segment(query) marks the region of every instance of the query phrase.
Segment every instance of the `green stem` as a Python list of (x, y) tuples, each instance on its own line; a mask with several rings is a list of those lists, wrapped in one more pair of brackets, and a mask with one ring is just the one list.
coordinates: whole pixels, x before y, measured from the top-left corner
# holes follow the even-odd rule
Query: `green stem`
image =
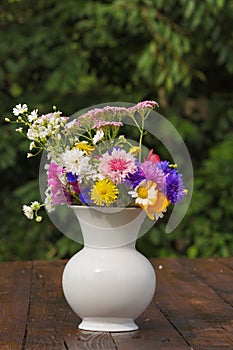
[(142, 154), (142, 141), (144, 133), (144, 118), (142, 118), (142, 125), (140, 131), (139, 146), (139, 147), (141, 151), (140, 153), (139, 151), (139, 162), (141, 162)]

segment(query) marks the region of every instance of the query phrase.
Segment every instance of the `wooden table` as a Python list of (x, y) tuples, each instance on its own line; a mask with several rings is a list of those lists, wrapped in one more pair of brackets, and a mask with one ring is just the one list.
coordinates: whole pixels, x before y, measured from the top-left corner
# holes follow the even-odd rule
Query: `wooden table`
[(162, 349), (177, 350), (197, 349), (204, 350), (233, 350), (233, 258), (221, 259), (197, 259), (193, 260), (164, 258), (165, 259), (150, 259), (157, 273), (157, 287), (154, 299), (148, 308), (137, 321), (140, 327), (138, 331), (123, 333), (104, 333), (81, 331), (76, 328), (80, 320), (71, 310), (63, 297), (61, 285), (61, 276), (66, 261), (56, 261), (52, 262), (38, 261), (0, 263), (0, 350), (7, 350), (51, 350), (101, 349), (138, 350)]

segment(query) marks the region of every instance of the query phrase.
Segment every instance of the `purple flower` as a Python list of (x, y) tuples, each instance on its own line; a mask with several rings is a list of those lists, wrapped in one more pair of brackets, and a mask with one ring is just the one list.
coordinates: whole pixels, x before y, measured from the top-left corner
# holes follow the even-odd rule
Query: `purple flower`
[(67, 172), (66, 175), (66, 177), (68, 181), (72, 187), (73, 190), (75, 194), (79, 194), (80, 192), (80, 190), (79, 185), (77, 179), (78, 181), (78, 177), (77, 175), (72, 173), (73, 172)]
[(167, 161), (162, 161), (157, 163), (157, 167), (162, 170), (165, 175), (168, 173), (170, 173), (173, 169), (174, 168), (170, 167), (170, 163)]
[(73, 172), (69, 172), (66, 174), (68, 182), (73, 183), (77, 182), (78, 178), (78, 176), (77, 175), (72, 173)]
[(138, 186), (141, 181), (145, 179), (145, 176), (143, 171), (139, 166), (136, 171), (137, 172), (131, 173), (129, 173), (126, 179), (127, 182), (130, 182), (130, 185), (134, 187)]
[(183, 181), (182, 179), (182, 175), (178, 173), (179, 172), (175, 169), (172, 169), (166, 176), (166, 184), (165, 193), (169, 201), (174, 204), (182, 200), (185, 194)]
[(79, 197), (82, 203), (84, 204), (93, 205), (93, 201), (91, 200), (90, 187), (85, 187), (87, 188), (83, 188), (80, 193)]
[(150, 161), (146, 161), (140, 165), (146, 179), (147, 180), (151, 180), (155, 183), (157, 184), (157, 189), (161, 191), (163, 190), (165, 183), (165, 176), (163, 170), (158, 167), (157, 164), (157, 163), (153, 165)]

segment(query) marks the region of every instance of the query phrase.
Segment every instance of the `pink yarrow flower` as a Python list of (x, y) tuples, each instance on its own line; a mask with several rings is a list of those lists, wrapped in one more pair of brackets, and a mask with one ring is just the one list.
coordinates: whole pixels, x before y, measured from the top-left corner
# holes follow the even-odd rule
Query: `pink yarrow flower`
[(123, 126), (123, 123), (122, 122), (106, 121), (97, 120), (94, 125), (94, 129), (98, 129), (108, 126), (113, 126), (118, 127)]
[(155, 108), (155, 107), (159, 107), (159, 105), (156, 101), (150, 100), (148, 101), (144, 101), (140, 102), (134, 106), (128, 109), (129, 110), (133, 112), (149, 109), (151, 109), (151, 110)]
[(131, 154), (126, 152), (125, 150), (119, 149), (114, 148), (112, 152), (111, 153), (105, 152), (100, 159), (99, 170), (100, 174), (104, 177), (110, 178), (115, 184), (120, 183), (125, 180), (125, 179), (129, 173), (133, 174), (136, 171), (137, 167), (135, 163), (135, 159)]

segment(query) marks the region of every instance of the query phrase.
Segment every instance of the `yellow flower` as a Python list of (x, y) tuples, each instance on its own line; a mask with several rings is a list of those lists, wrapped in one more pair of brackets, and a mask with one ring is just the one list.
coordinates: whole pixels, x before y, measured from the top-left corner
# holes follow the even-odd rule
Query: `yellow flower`
[(129, 150), (130, 154), (135, 155), (138, 153), (142, 152), (141, 151), (140, 147), (136, 146), (132, 146)]
[(148, 217), (152, 220), (154, 220), (155, 214), (159, 214), (165, 211), (168, 206), (170, 203), (166, 196), (161, 192), (158, 192), (157, 194), (157, 198), (154, 204), (145, 206), (143, 208), (147, 214)]
[(131, 198), (135, 198), (135, 204), (141, 206), (143, 209), (149, 205), (153, 205), (157, 199), (157, 194), (158, 190), (156, 188), (156, 183), (150, 180), (149, 181), (145, 180), (144, 180), (140, 182), (140, 184), (132, 191), (127, 192), (133, 197)]
[(156, 183), (150, 180), (149, 181), (145, 180), (144, 180), (133, 190), (135, 191), (131, 191), (127, 192), (133, 197), (131, 198), (135, 198), (135, 204), (140, 206), (140, 207), (144, 209), (148, 217), (152, 220), (154, 220), (156, 214), (160, 214), (165, 211), (168, 206), (170, 203), (166, 196), (161, 192), (156, 189)]
[(96, 205), (101, 206), (107, 205), (107, 206), (114, 202), (117, 198), (119, 192), (117, 188), (113, 182), (107, 179), (103, 179), (105, 180), (98, 180), (92, 188), (91, 193), (91, 198)]
[(83, 142), (76, 143), (73, 147), (73, 149), (77, 148), (81, 151), (82, 151), (87, 155), (91, 153), (95, 148), (95, 147), (90, 145), (85, 141), (81, 141)]

